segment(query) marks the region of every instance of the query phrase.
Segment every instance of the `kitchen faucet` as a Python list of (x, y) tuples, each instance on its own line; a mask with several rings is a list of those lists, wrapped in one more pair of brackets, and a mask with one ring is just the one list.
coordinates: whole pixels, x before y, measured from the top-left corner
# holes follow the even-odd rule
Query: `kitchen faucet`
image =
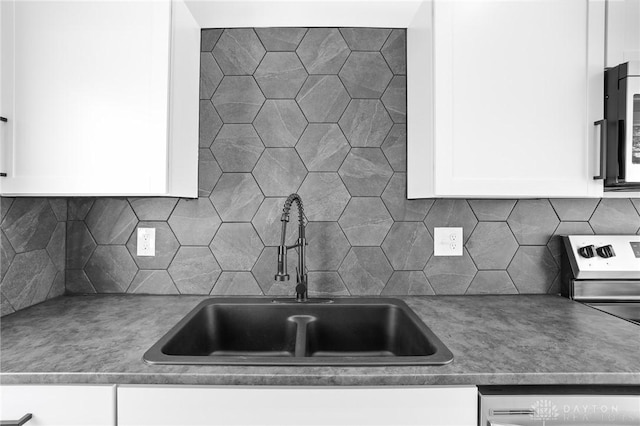
[[(297, 282), (296, 289), (296, 302), (306, 302), (308, 295), (308, 285), (305, 261), (305, 254), (307, 242), (305, 236), (305, 220), (303, 202), (299, 195), (294, 193), (290, 195), (285, 202), (281, 219), (282, 224), (281, 239), (281, 243), (278, 248), (277, 269), (275, 280), (280, 281), (289, 280), (290, 276), (287, 272), (287, 251), (291, 249), (298, 248), (298, 265), (296, 269), (296, 278)], [(289, 213), (293, 202), (297, 202), (298, 210), (299, 225), (298, 227), (299, 233), (297, 242), (290, 246), (286, 246), (286, 236), (287, 224), (289, 221)]]

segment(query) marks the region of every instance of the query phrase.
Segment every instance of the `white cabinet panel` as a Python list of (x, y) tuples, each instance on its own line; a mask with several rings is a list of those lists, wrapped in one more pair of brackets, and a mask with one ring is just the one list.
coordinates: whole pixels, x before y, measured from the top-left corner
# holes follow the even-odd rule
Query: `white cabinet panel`
[(118, 426), (177, 425), (183, 426), (196, 425), (425, 425), (477, 425), (477, 389), (473, 387), (385, 388), (267, 388), (160, 386), (118, 386)]
[(552, 0), (511, 2), (487, 0), (483, 1), (435, 1), (434, 7), (435, 158), (424, 160), (435, 165), (435, 196), (472, 197), (596, 196), (601, 194), (603, 184), (592, 180), (597, 165), (594, 159), (596, 130), (592, 122), (602, 117), (603, 51), (604, 4), (585, 0)]
[(115, 386), (93, 386), (85, 385), (69, 386), (19, 385), (2, 385), (0, 389), (0, 420), (5, 421), (18, 419), (29, 412), (34, 416), (25, 425), (32, 426), (115, 426), (116, 420)]
[[(181, 23), (172, 26), (170, 0), (155, 1), (2, 1), (2, 102), (0, 114), (9, 119), (2, 142), (3, 167), (8, 176), (0, 181), (2, 195), (164, 195), (197, 196), (197, 163), (197, 91), (184, 84), (170, 86), (171, 56), (192, 74), (186, 75), (173, 64), (173, 70), (178, 76), (192, 78), (191, 86), (198, 84), (198, 56), (190, 51), (199, 51), (199, 28), (193, 21), (191, 27), (184, 24), (185, 18), (180, 14)], [(176, 126), (169, 126), (170, 89), (181, 91), (177, 99), (193, 117), (186, 123), (178, 116)], [(185, 51), (184, 33), (193, 46)], [(170, 50), (172, 38), (179, 46)]]

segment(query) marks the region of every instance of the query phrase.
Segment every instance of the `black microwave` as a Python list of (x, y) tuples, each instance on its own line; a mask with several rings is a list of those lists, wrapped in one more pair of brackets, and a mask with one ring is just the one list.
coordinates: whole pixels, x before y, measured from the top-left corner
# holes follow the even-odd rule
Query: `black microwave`
[(593, 178), (598, 179), (604, 179), (604, 191), (640, 191), (640, 61), (632, 61), (605, 70), (605, 90), (604, 119), (595, 123), (601, 127), (600, 175)]

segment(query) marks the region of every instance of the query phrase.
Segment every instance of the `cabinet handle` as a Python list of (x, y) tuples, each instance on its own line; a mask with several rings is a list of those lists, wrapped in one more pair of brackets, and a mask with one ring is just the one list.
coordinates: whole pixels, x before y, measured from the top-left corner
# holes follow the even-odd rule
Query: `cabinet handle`
[(0, 115), (0, 121), (2, 122), (6, 122), (8, 121), (6, 117), (1, 117)]
[[(6, 117), (4, 117), (0, 116), (0, 122), (6, 122), (8, 121)], [(0, 172), (0, 177), (6, 177), (7, 175), (6, 173), (2, 172)], [(3, 424), (1, 420), (0, 422), (0, 426)]]
[(28, 413), (18, 420), (12, 420), (0, 421), (0, 426), (22, 426), (32, 418), (32, 413)]
[(594, 181), (595, 180), (605, 179), (605, 171), (607, 156), (607, 139), (607, 120), (603, 119), (595, 122), (593, 126), (600, 126), (600, 162), (599, 175), (593, 177)]

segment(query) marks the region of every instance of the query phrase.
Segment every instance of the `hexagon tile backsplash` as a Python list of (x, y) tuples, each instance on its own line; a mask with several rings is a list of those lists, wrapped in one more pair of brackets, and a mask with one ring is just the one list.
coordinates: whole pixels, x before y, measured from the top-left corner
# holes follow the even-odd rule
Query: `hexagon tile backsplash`
[[(273, 281), (280, 228), (279, 216), (286, 196), (295, 191), (302, 196), (309, 225), (307, 229), (310, 291), (311, 295), (400, 295), (558, 292), (560, 244), (556, 235), (570, 233), (640, 233), (640, 199), (406, 200), (406, 32), (400, 29), (342, 28), (204, 29), (201, 42), (199, 199), (139, 198), (2, 199), (1, 251), (2, 281), (2, 315), (63, 293), (123, 293), (247, 295), (292, 295), (295, 283)], [(456, 226), (464, 227), (465, 247), (463, 257), (433, 257), (433, 227)], [(156, 228), (156, 257), (136, 257), (136, 228)], [(290, 244), (298, 233), (292, 223), (289, 232)]]

